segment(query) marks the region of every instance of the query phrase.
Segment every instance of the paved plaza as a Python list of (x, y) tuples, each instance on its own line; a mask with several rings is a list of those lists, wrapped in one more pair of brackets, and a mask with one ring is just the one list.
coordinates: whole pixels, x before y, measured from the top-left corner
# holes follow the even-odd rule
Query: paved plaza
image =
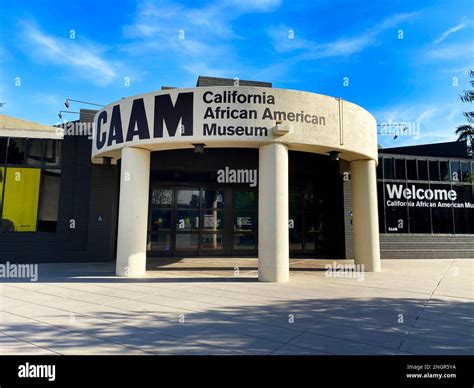
[(39, 281), (0, 279), (0, 353), (21, 355), (46, 354), (84, 355), (127, 354), (235, 355), (278, 355), (377, 354), (393, 355), (422, 354), (474, 354), (474, 321), (473, 260), (466, 259), (428, 260), (383, 260), (381, 273), (366, 273), (364, 277), (325, 276), (324, 265), (333, 261), (291, 259), (290, 283), (263, 283), (257, 281), (256, 259), (149, 259), (147, 276), (139, 279), (118, 278), (114, 276), (114, 263), (39, 264)]

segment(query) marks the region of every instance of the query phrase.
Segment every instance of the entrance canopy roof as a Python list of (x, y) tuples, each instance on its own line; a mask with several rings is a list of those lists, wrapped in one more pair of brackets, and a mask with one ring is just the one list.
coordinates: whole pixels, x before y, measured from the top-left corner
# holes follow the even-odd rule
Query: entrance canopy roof
[(63, 129), (34, 122), (28, 121), (5, 115), (0, 114), (0, 136), (5, 137), (32, 138), (57, 139), (63, 139)]
[(377, 135), (375, 118), (360, 106), (338, 98), (308, 92), (264, 87), (236, 86), (207, 86), (194, 88), (162, 90), (122, 99), (106, 106), (95, 115), (95, 130), (92, 148), (92, 161), (100, 164), (100, 158), (120, 159), (123, 148), (131, 147), (156, 151), (186, 148), (202, 145), (211, 148), (256, 148), (273, 143), (285, 144), (290, 150), (327, 154), (331, 152), (338, 152), (341, 159), (349, 161), (371, 159), (377, 161)]

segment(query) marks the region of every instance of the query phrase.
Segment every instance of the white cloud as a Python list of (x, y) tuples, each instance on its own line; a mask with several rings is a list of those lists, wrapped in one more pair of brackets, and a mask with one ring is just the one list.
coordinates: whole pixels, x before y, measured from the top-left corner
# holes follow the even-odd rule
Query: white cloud
[(207, 64), (203, 62), (199, 62), (197, 63), (191, 63), (183, 65), (183, 69), (187, 71), (194, 76), (203, 75), (211, 75), (217, 77), (224, 77), (233, 78), (234, 74), (227, 69), (215, 67), (211, 67)]
[[(465, 120), (462, 115), (463, 105), (458, 102), (447, 103), (443, 101), (432, 101), (428, 103), (417, 103), (400, 105), (384, 108), (378, 111), (373, 112), (379, 124), (384, 123), (395, 123), (407, 124), (407, 131), (401, 131), (399, 136), (395, 141), (391, 135), (379, 135), (379, 142), (385, 147), (389, 147), (432, 143), (452, 141), (456, 140), (455, 130), (458, 125), (462, 124)], [(400, 126), (387, 127), (390, 129), (389, 133), (400, 130)]]
[(466, 26), (465, 25), (464, 23), (461, 23), (443, 32), (434, 42), (436, 44), (438, 44), (445, 40), (449, 35), (462, 29)]
[[(231, 77), (239, 75), (239, 59), (231, 40), (243, 38), (232, 27), (233, 21), (246, 14), (272, 12), (280, 5), (281, 0), (264, 0), (260, 1), (244, 0), (221, 0), (203, 6), (187, 8), (177, 2), (165, 1), (145, 1), (139, 4), (138, 10), (133, 22), (123, 28), (125, 37), (130, 39), (130, 43), (123, 48), (127, 53), (138, 55), (142, 53), (165, 52), (181, 65), (182, 69), (193, 74), (204, 74), (203, 71), (212, 71), (208, 75), (225, 75)], [(227, 72), (221, 69), (223, 58), (229, 64)]]
[[(163, 0), (155, 1), (145, 0), (140, 3), (134, 22), (124, 27), (124, 30), (127, 37), (140, 37), (145, 38), (154, 36), (159, 33), (165, 33), (171, 31), (175, 32), (184, 26), (188, 29), (203, 34), (209, 33), (215, 36), (227, 37), (235, 37), (237, 34), (231, 29), (230, 22), (243, 15), (256, 12), (260, 13), (265, 12), (271, 12), (279, 7), (281, 0), (221, 0), (202, 7), (188, 8), (176, 2)], [(194, 28), (203, 28), (197, 30)]]
[(27, 54), (43, 64), (48, 63), (71, 69), (75, 71), (74, 75), (80, 77), (88, 79), (97, 85), (107, 85), (114, 81), (117, 77), (117, 64), (106, 60), (103, 56), (104, 49), (93, 43), (55, 37), (45, 33), (31, 23), (22, 23), (23, 34), (24, 38), (24, 47)]
[(289, 31), (293, 29), (288, 26), (282, 25), (276, 29), (270, 29), (268, 33), (273, 42), (274, 49), (280, 53), (285, 53), (295, 51), (300, 51), (299, 57), (301, 60), (351, 55), (362, 51), (371, 46), (378, 45), (377, 39), (381, 33), (393, 27), (400, 26), (401, 23), (414, 17), (418, 13), (404, 13), (402, 14), (397, 14), (383, 20), (372, 27), (354, 36), (342, 38), (329, 42), (321, 43), (314, 41), (307, 40), (298, 36), (298, 31), (295, 31), (295, 38), (289, 39)]
[(471, 41), (464, 42), (460, 42), (448, 44), (444, 44), (440, 46), (436, 46), (433, 48), (427, 51), (426, 59), (431, 60), (457, 60), (465, 59), (472, 63), (474, 56), (474, 43)]

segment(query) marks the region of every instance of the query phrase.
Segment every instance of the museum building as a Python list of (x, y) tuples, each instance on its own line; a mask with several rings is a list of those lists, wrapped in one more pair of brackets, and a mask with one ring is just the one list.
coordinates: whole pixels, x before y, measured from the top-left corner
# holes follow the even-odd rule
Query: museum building
[(195, 88), (169, 88), (116, 101), (98, 111), (81, 110), (80, 119), (53, 128), (0, 115), (0, 261), (21, 262), (115, 261), (118, 276), (142, 276), (145, 272), (147, 258), (192, 257), (259, 257), (259, 279), (263, 281), (288, 281), (290, 257), (353, 259), (367, 271), (380, 271), (380, 258), (474, 258), (473, 162), (465, 142), (457, 142), (383, 149), (377, 146), (377, 125), (373, 116), (362, 107), (341, 99), (307, 92), (272, 88), (271, 83), (204, 77), (200, 77)]

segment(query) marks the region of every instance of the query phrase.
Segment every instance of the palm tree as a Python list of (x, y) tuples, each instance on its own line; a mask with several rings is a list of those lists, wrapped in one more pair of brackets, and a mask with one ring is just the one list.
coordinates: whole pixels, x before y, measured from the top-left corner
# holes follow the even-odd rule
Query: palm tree
[[(466, 141), (467, 143), (469, 152), (472, 156), (474, 132), (474, 127), (470, 124), (474, 122), (474, 110), (469, 112), (463, 112), (463, 114), (466, 118), (469, 124), (459, 125), (454, 133), (459, 136), (458, 137), (457, 141)], [(463, 95), (459, 96), (462, 102), (468, 102), (472, 103), (474, 100), (474, 90), (465, 90)], [(470, 78), (474, 78), (474, 69), (470, 69), (469, 74)], [(471, 87), (474, 87), (474, 80), (471, 79), (470, 82)]]

